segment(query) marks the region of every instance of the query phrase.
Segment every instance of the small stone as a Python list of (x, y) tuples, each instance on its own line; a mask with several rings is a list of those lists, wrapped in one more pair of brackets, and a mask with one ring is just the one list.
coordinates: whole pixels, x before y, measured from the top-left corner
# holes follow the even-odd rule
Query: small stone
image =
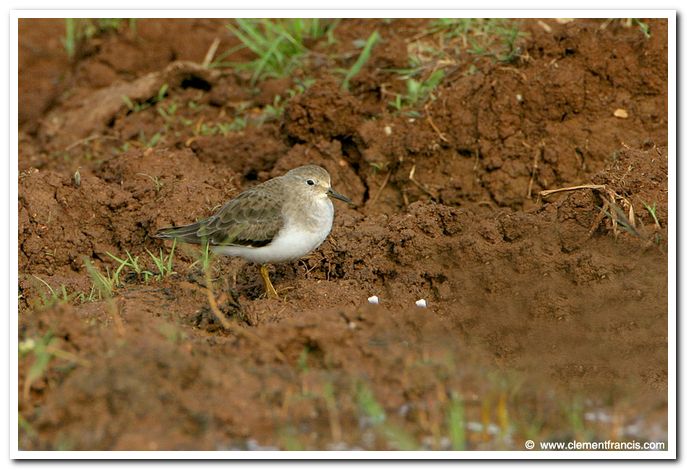
[(614, 116), (623, 119), (627, 119), (629, 115), (628, 116), (628, 112), (625, 109), (619, 108), (615, 110), (613, 114)]
[(379, 300), (378, 296), (374, 295), (367, 299), (369, 304), (379, 304)]
[(388, 125), (384, 127), (384, 131), (387, 136), (390, 136), (392, 133), (392, 128)]
[(425, 308), (427, 307), (427, 303), (425, 299), (420, 299), (415, 302), (416, 306), (421, 308)]
[(552, 28), (546, 23), (541, 20), (538, 20), (537, 22), (539, 26), (543, 29), (548, 33), (550, 33), (552, 32)]

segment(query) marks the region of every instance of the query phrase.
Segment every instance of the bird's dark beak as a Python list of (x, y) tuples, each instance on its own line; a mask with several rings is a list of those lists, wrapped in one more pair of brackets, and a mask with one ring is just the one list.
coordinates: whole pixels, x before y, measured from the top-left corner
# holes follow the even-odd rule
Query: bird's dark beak
[(332, 188), (330, 187), (327, 192), (327, 194), (331, 197), (338, 199), (350, 204), (353, 204), (353, 201), (347, 197), (339, 193)]

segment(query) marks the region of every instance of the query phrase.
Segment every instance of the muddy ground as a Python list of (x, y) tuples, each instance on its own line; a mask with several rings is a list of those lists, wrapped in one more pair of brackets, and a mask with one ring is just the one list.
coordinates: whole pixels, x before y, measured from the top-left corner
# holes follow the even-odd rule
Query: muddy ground
[[(20, 20), (19, 37), (19, 228), (20, 448), (25, 450), (444, 449), (522, 450), (524, 440), (667, 440), (667, 158), (667, 21), (648, 20), (648, 36), (638, 25), (596, 20), (522, 20), (513, 54), (505, 59), (497, 41), (485, 55), (470, 49), (471, 35), (459, 37), (427, 20), (341, 20), (327, 37), (309, 43), (307, 59), (285, 78), (251, 79), (250, 73), (218, 62), (253, 60), (221, 19), (140, 20), (87, 36), (68, 58), (63, 45), (64, 19)], [(245, 188), (309, 162), (329, 169), (334, 187), (354, 200), (354, 207), (337, 202), (332, 236), (305, 260), (271, 268), (281, 300), (264, 299), (257, 267), (239, 260), (213, 259), (211, 294), (232, 325), (226, 330), (209, 307), (207, 284), (193, 247), (175, 246), (171, 274), (155, 265), (149, 253), (167, 255), (172, 245), (150, 237), (157, 228), (196, 221)], [(444, 80), (426, 96), (399, 109), (389, 104), (407, 89), (397, 70), (413, 64), (424, 79), (441, 68)], [(374, 29), (382, 38), (346, 91), (340, 84)], [(138, 258), (141, 272), (123, 266), (111, 296), (94, 273), (113, 275), (127, 252)], [(212, 68), (201, 65), (216, 38), (218, 43)], [(579, 185), (596, 186), (549, 194), (540, 192)], [(371, 295), (380, 297), (380, 305), (367, 304)]]

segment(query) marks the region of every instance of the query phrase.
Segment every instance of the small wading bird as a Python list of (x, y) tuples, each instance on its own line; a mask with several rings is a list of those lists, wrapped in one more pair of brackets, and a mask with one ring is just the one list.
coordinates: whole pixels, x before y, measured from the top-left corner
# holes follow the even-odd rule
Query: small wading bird
[(208, 218), (186, 226), (164, 228), (155, 233), (156, 238), (171, 239), (194, 244), (207, 244), (214, 253), (230, 256), (237, 256), (260, 265), (260, 272), (268, 298), (279, 298), (270, 280), (267, 265), (292, 261), (302, 257), (314, 250), (326, 239), (332, 228), (334, 209), (330, 197), (352, 204), (351, 200), (337, 192), (331, 186), (330, 174), (323, 168), (315, 165), (306, 165), (291, 170), (284, 175), (276, 177), (243, 192), (223, 205), (220, 210)]

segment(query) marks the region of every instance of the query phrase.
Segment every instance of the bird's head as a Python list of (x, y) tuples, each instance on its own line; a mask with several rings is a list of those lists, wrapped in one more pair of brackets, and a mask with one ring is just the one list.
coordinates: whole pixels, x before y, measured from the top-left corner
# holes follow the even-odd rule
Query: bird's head
[(297, 184), (303, 185), (304, 190), (311, 193), (320, 198), (327, 197), (332, 197), (343, 201), (352, 204), (352, 200), (334, 190), (331, 185), (331, 178), (328, 172), (322, 167), (315, 165), (306, 165), (290, 170), (286, 175), (295, 180)]

